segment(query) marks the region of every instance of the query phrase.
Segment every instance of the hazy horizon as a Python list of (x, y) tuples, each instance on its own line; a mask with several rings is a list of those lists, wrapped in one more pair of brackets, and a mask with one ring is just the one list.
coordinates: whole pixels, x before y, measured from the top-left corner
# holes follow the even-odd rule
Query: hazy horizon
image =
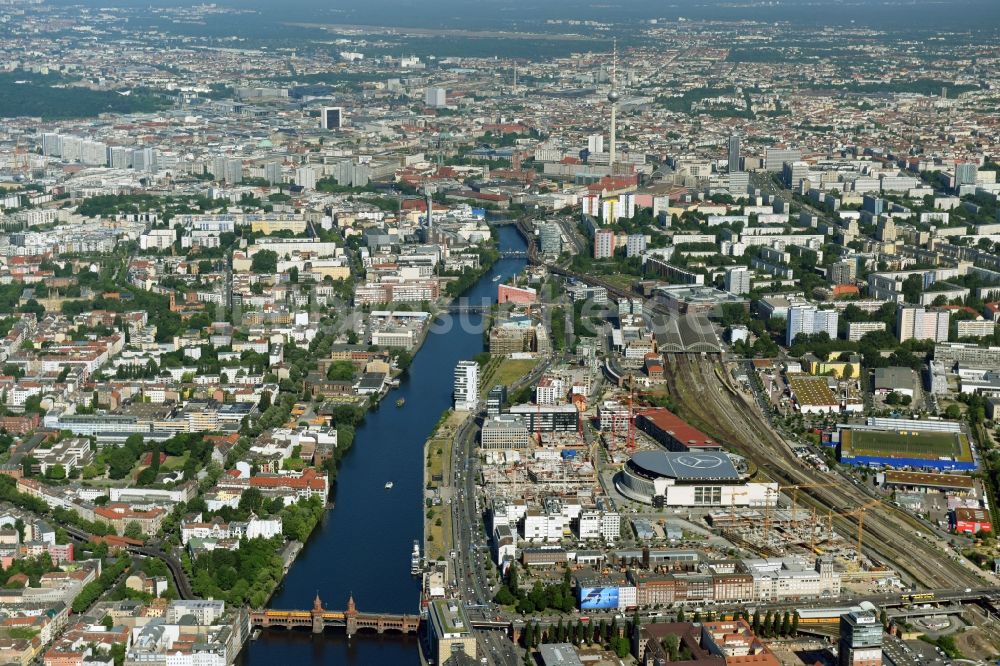
[[(884, 2), (860, 0), (784, 0), (780, 2), (735, 2), (713, 1), (648, 3), (644, 2), (590, 3), (582, 5), (566, 0), (554, 0), (542, 6), (522, 0), (507, 0), (491, 5), (471, 7), (465, 0), (437, 0), (416, 5), (408, 0), (350, 0), (333, 5), (315, 0), (289, 0), (278, 5), (270, 0), (216, 0), (216, 5), (251, 9), (271, 19), (286, 22), (315, 22), (429, 28), (521, 28), (551, 20), (590, 20), (623, 24), (653, 19), (676, 20), (754, 20), (768, 22), (787, 22), (799, 25), (867, 25), (880, 30), (902, 30), (927, 29), (971, 31), (995, 30), (1000, 22), (1000, 3), (993, 0), (919, 0)], [(194, 6), (202, 3), (166, 0), (56, 0), (51, 4), (103, 7), (117, 6), (146, 7)]]

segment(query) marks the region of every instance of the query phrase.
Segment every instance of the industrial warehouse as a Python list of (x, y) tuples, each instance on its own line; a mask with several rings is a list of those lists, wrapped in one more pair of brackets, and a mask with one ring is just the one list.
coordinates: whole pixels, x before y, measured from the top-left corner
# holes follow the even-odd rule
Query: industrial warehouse
[(635, 421), (636, 428), (650, 436), (670, 451), (721, 451), (721, 446), (709, 437), (684, 421), (668, 410), (663, 408), (653, 408), (638, 412)]
[(721, 452), (675, 452), (643, 451), (632, 456), (615, 478), (615, 487), (625, 496), (633, 500), (658, 507), (764, 506), (776, 504), (778, 495), (777, 483), (747, 483), (729, 454)]

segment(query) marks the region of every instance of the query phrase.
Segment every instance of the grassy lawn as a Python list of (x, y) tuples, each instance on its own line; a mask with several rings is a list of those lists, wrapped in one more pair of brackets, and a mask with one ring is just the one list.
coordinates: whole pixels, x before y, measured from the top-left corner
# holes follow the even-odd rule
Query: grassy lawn
[(893, 432), (877, 432), (855, 431), (851, 433), (850, 447), (855, 454), (868, 455), (906, 455), (931, 458), (945, 456), (959, 456), (963, 449), (959, 434), (921, 431)]
[[(452, 549), (451, 539), (452, 531), (452, 523), (450, 506), (445, 504), (434, 508), (434, 515), (429, 522), (429, 534), (432, 538), (428, 544), (428, 552), (424, 555), (430, 560), (445, 559), (448, 551)], [(440, 526), (436, 524), (439, 518), (441, 522)]]
[(430, 448), (428, 474), (428, 483), (431, 488), (437, 488), (441, 485), (438, 481), (434, 481), (435, 477), (447, 478), (444, 474), (445, 466), (443, 454), (437, 454), (437, 448), (441, 448), (441, 443), (433, 439), (429, 446)]
[(504, 358), (494, 372), (484, 378), (480, 389), (481, 393), (481, 397), (485, 397), (489, 390), (494, 386), (501, 384), (509, 386), (530, 373), (538, 363), (538, 359), (514, 359)]
[(614, 273), (610, 274), (602, 275), (601, 278), (619, 287), (627, 292), (631, 292), (636, 282), (640, 280), (639, 276), (619, 273)]
[(439, 476), (446, 483), (449, 478), (452, 443), (451, 438), (443, 435), (449, 431), (448, 424), (454, 416), (453, 411), (432, 436), (426, 445), (426, 463), (428, 467), (428, 483), (430, 488), (438, 488), (444, 483), (434, 480), (434, 476)]
[(165, 462), (160, 467), (165, 471), (174, 471), (183, 469), (189, 457), (189, 452), (185, 451), (182, 456), (168, 456)]
[(432, 435), (426, 446), (427, 456), (425, 463), (429, 466), (428, 482), (433, 489), (443, 484), (433, 481), (433, 475), (440, 474), (446, 485), (451, 475), (451, 461), (454, 435), (458, 427), (467, 417), (468, 413), (449, 411), (447, 416), (441, 424)]
[[(430, 488), (435, 489), (448, 484), (452, 475), (451, 462), (455, 432), (468, 415), (451, 411), (446, 417), (426, 445), (427, 457), (425, 462), (428, 466), (428, 481)], [(437, 559), (444, 556), (451, 548), (451, 516), (450, 505), (445, 503), (425, 510), (426, 533), (429, 537), (427, 557), (431, 559)], [(444, 482), (433, 481), (435, 475), (440, 475)], [(431, 511), (430, 519), (427, 516), (427, 511)], [(436, 525), (439, 518), (442, 525)]]

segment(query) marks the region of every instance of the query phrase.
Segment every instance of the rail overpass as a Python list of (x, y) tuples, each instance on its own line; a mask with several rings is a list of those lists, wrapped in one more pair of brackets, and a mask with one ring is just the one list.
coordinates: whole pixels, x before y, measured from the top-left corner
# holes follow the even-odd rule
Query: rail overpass
[[(996, 588), (961, 589), (941, 590), (931, 593), (894, 592), (841, 599), (820, 599), (750, 602), (738, 604), (724, 604), (703, 608), (701, 603), (690, 601), (668, 610), (638, 610), (640, 621), (644, 624), (667, 621), (682, 607), (689, 616), (696, 610), (713, 613), (718, 617), (731, 617), (734, 612), (757, 609), (762, 613), (804, 610), (822, 610), (847, 607), (869, 602), (879, 608), (896, 609), (905, 614), (924, 615), (945, 612), (953, 612), (963, 604), (977, 604), (998, 615), (997, 606), (1000, 601), (1000, 591)], [(536, 619), (501, 612), (497, 619), (470, 617), (470, 623), (475, 629), (490, 630), (508, 630), (516, 637), (528, 622), (544, 627), (554, 626), (560, 622), (575, 622), (581, 615), (542, 616)], [(637, 610), (605, 609), (582, 613), (591, 621), (610, 620), (623, 614), (629, 619), (633, 618)], [(815, 623), (820, 625), (835, 624), (837, 618), (831, 617)], [(800, 631), (806, 631), (811, 625), (801, 624)], [(929, 607), (918, 609), (916, 605)]]
[[(125, 544), (123, 548), (130, 554), (162, 560), (167, 566), (173, 579), (179, 597), (183, 600), (196, 599), (186, 574), (180, 562), (177, 558), (155, 546), (124, 539)], [(97, 541), (101, 538), (72, 525), (63, 525), (69, 537), (78, 542)]]

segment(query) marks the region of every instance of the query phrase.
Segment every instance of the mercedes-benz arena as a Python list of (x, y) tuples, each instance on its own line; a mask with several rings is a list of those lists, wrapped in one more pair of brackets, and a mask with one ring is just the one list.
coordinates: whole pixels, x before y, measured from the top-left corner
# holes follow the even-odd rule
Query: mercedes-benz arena
[(728, 454), (721, 452), (646, 452), (636, 453), (615, 477), (615, 486), (620, 493), (630, 499), (655, 506), (698, 507), (764, 506), (777, 504), (778, 483), (744, 483)]

